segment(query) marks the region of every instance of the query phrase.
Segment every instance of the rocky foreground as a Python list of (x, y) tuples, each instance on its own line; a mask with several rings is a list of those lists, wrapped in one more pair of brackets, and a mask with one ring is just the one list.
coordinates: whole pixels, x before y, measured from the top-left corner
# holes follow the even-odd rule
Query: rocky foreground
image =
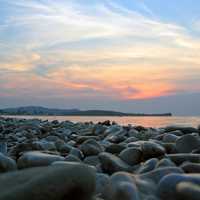
[(73, 123), (68, 121), (62, 122), (54, 121), (52, 122), (37, 120), (5, 119), (0, 117), (0, 200), (93, 200), (157, 200), (161, 199), (166, 200), (200, 200), (200, 128), (184, 127), (177, 127), (173, 126), (157, 129), (138, 126), (127, 126), (123, 127), (114, 123), (110, 124), (109, 121), (97, 124), (89, 123)]

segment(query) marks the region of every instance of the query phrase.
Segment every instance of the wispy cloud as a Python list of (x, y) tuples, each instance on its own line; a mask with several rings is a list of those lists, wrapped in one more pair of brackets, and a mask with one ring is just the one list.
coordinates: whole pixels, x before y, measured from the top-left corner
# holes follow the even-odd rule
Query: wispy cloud
[[(143, 0), (136, 0), (137, 1), (138, 1), (143, 10), (148, 14), (153, 17), (157, 17), (156, 16), (152, 10), (145, 4)], [(134, 1), (135, 1), (135, 0), (134, 0)]]
[(131, 99), (150, 98), (172, 94), (178, 91), (188, 90), (195, 91), (200, 89), (196, 86), (197, 80), (193, 85), (191, 79), (200, 72), (200, 63), (199, 59), (200, 53), (200, 40), (190, 35), (188, 30), (184, 27), (173, 23), (162, 22), (143, 1), (139, 1), (141, 8), (149, 15), (145, 15), (137, 10), (132, 10), (120, 5), (113, 1), (109, 1), (103, 0), (91, 5), (87, 4), (81, 4), (76, 1), (61, 1), (45, 0), (41, 1), (33, 0), (28, 1), (22, 0), (17, 1), (11, 0), (7, 1), (3, 0), (3, 4), (7, 5), (9, 11), (0, 29), (0, 70), (6, 70), (11, 73), (4, 74), (10, 82), (1, 86), (6, 90), (10, 92), (16, 90), (16, 94), (31, 93), (37, 96), (53, 94), (57, 96), (67, 97), (72, 96), (77, 97), (79, 96), (92, 98), (99, 96), (116, 99)]
[(63, 2), (65, 1), (58, 1), (46, 0), (41, 3), (31, 0), (33, 1), (17, 1), (19, 2), (9, 1), (15, 5), (17, 5), (16, 9), (22, 9), (20, 15), (16, 13), (8, 17), (5, 24), (19, 26), (27, 37), (30, 37), (25, 39), (37, 39), (39, 44), (43, 44), (43, 42), (50, 43), (75, 41), (83, 39), (100, 38), (126, 37), (128, 36), (153, 39), (154, 38), (170, 37), (174, 40), (174, 37), (181, 36), (181, 34), (184, 30), (182, 27), (172, 24), (163, 23), (158, 20), (151, 20), (137, 12), (128, 10), (111, 2), (109, 7), (105, 6), (104, 1), (98, 5), (94, 4), (92, 8), (82, 5), (81, 6), (71, 1)]

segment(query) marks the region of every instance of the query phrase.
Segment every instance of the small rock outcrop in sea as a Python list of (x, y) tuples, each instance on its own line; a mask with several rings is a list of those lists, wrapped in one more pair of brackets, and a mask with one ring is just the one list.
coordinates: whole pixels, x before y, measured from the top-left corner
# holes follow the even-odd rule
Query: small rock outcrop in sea
[(196, 128), (190, 127), (171, 126), (159, 128), (150, 128), (139, 126), (123, 126), (107, 121), (96, 124), (91, 122), (83, 123), (75, 123), (68, 121), (45, 121), (34, 119), (30, 120), (6, 118), (0, 118), (0, 138), (0, 200), (66, 200), (64, 199), (75, 200), (198, 200), (200, 196), (200, 126)]

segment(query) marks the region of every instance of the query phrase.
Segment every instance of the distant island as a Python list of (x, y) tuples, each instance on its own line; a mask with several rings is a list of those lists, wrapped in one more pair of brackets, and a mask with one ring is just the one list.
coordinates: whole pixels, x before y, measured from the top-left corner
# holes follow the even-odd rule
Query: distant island
[(40, 116), (38, 115), (46, 116), (44, 115), (53, 116), (172, 116), (172, 113), (151, 114), (137, 113), (126, 113), (114, 111), (102, 110), (89, 110), (69, 109), (60, 109), (48, 108), (37, 106), (26, 106), (28, 107), (24, 107), (10, 108), (0, 109), (0, 115), (33, 115)]

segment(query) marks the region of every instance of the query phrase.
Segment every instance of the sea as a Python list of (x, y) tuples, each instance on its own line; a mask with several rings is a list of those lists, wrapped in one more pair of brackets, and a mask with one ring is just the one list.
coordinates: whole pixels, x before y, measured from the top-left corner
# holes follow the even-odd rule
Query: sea
[(115, 122), (121, 125), (129, 125), (138, 126), (138, 125), (146, 127), (153, 127), (157, 128), (164, 127), (171, 125), (185, 126), (189, 126), (196, 127), (200, 125), (200, 116), (182, 116), (152, 117), (143, 117), (145, 116), (139, 117), (126, 117), (106, 116), (29, 116), (25, 116), (19, 115), (21, 116), (4, 116), (2, 117), (13, 118), (34, 119), (38, 119), (51, 121), (56, 120), (61, 121), (84, 122), (91, 122), (95, 123), (102, 122), (108, 120), (112, 121), (110, 122)]

